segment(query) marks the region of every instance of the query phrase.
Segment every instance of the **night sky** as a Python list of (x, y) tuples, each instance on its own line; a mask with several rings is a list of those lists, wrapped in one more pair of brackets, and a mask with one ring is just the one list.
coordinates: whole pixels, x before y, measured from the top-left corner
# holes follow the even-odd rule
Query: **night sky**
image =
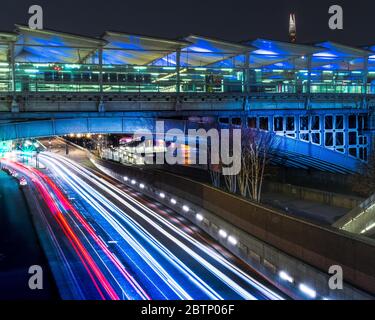
[[(41, 5), (44, 10), (44, 28), (92, 36), (100, 36), (105, 30), (109, 30), (169, 38), (180, 38), (189, 34), (195, 34), (233, 41), (240, 41), (254, 39), (260, 37), (288, 41), (288, 16), (289, 12), (295, 12), (297, 21), (297, 42), (302, 43), (307, 43), (330, 40), (352, 45), (360, 45), (375, 44), (375, 1), (371, 0), (323, 0), (288, 0), (185, 0), (85, 0), (1, 0), (0, 7), (0, 31), (13, 31), (15, 23), (26, 24), (29, 17), (27, 12), (30, 5), (35, 4)], [(334, 4), (342, 5), (344, 12), (344, 30), (331, 31), (328, 27), (328, 7)]]

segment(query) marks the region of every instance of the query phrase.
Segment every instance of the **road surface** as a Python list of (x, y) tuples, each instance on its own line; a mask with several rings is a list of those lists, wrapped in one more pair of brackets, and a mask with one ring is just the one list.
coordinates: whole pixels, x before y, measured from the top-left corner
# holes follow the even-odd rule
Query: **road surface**
[(84, 166), (55, 152), (42, 152), (39, 156), (39, 161), (48, 169), (38, 170), (15, 164), (35, 184), (37, 192), (41, 195), (48, 208), (44, 208), (44, 215), (49, 229), (56, 242), (56, 248), (61, 254), (65, 278), (71, 279), (65, 285), (72, 288), (62, 290), (70, 297), (81, 299), (174, 299), (212, 299), (216, 300), (239, 299), (283, 299), (282, 295), (271, 285), (261, 278), (248, 266), (236, 258), (202, 231), (174, 212), (93, 169)]

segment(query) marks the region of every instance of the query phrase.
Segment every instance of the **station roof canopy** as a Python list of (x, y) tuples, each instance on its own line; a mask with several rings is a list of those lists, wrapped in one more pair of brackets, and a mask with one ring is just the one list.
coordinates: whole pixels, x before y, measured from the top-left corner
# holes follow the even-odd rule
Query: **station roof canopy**
[(313, 55), (312, 68), (319, 68), (329, 70), (358, 70), (364, 68), (364, 61), (372, 54), (371, 51), (360, 48), (353, 47), (329, 41), (314, 44), (318, 47), (325, 49), (321, 52), (317, 53)]
[[(210, 66), (221, 61), (244, 54), (255, 49), (253, 47), (236, 43), (229, 42), (221, 40), (194, 35), (189, 36), (182, 39), (190, 44), (181, 49), (180, 62), (181, 60), (181, 66)], [(164, 62), (174, 65), (176, 64), (176, 53), (163, 58)]]
[(375, 71), (375, 45), (364, 48), (359, 48), (328, 41), (308, 45), (304, 45), (264, 39), (236, 43), (195, 35), (190, 35), (180, 40), (172, 40), (140, 35), (132, 35), (127, 33), (108, 31), (100, 38), (95, 38), (48, 30), (34, 30), (26, 26), (16, 25), (16, 33), (0, 32), (0, 61), (8, 61), (10, 43), (15, 43), (15, 52), (16, 62), (48, 63), (98, 63), (98, 48), (103, 47), (103, 64), (176, 66), (176, 60), (177, 52), (180, 51), (181, 67), (193, 66), (198, 67), (244, 67), (246, 63), (246, 54), (249, 53), (249, 68), (307, 69), (308, 65), (308, 57), (312, 56), (311, 63), (313, 69), (324, 70), (360, 70), (364, 68), (366, 59), (369, 58), (368, 63), (370, 69)]
[(189, 36), (184, 39), (192, 44), (183, 50), (184, 51), (181, 57), (181, 63), (184, 65), (192, 65), (196, 66), (198, 65), (205, 66), (209, 65), (234, 57), (245, 54), (256, 49), (251, 46), (220, 40), (194, 35)]
[(375, 71), (375, 45), (371, 45), (364, 47), (364, 49), (370, 51), (371, 53), (368, 60), (368, 65), (369, 71)]
[(16, 33), (6, 32), (1, 32), (0, 30), (0, 43), (6, 43), (15, 42), (17, 38), (17, 34)]
[(17, 35), (13, 33), (5, 32), (0, 32), (0, 61), (7, 61), (8, 57), (9, 47), (9, 43), (15, 42), (17, 38)]
[(143, 65), (150, 64), (159, 59), (179, 49), (188, 46), (187, 42), (171, 40), (138, 35), (132, 35), (124, 33), (107, 31), (102, 38), (108, 43), (104, 46), (103, 57), (103, 63), (114, 64), (124, 64)]
[(313, 54), (322, 51), (322, 49), (311, 46), (291, 43), (279, 41), (270, 40), (266, 39), (257, 39), (249, 43), (258, 49), (252, 53), (254, 54), (263, 55), (288, 56), (305, 56)]
[(315, 44), (316, 47), (320, 47), (325, 49), (327, 49), (320, 54), (329, 54), (330, 56), (343, 57), (353, 57), (351, 58), (358, 57), (366, 57), (372, 54), (371, 51), (360, 48), (353, 47), (329, 41), (319, 43)]
[(37, 30), (31, 29), (25, 26), (16, 25), (18, 34), (18, 37), (15, 48), (17, 61), (48, 62), (77, 63), (82, 62), (94, 53), (100, 45), (105, 45), (104, 41), (99, 39), (81, 36), (65, 33), (47, 30)]
[(250, 67), (255, 68), (265, 66), (284, 68), (306, 68), (307, 61), (306, 57), (323, 50), (312, 46), (303, 45), (284, 42), (265, 39), (258, 39), (253, 41), (246, 42), (257, 48), (250, 56)]

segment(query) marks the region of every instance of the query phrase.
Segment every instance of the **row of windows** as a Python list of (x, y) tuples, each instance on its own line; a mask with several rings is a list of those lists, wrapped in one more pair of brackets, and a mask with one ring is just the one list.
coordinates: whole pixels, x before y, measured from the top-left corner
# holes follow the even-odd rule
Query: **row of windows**
[[(295, 116), (273, 116), (273, 131), (277, 132), (288, 131), (296, 131), (296, 125)], [(300, 116), (299, 120), (299, 131), (315, 131), (321, 129), (320, 116), (316, 115), (310, 116)], [(324, 130), (344, 130), (345, 127), (344, 122), (344, 115), (328, 115), (324, 117)], [(349, 115), (347, 129), (363, 130), (367, 129), (367, 118), (363, 115)], [(269, 116), (259, 117), (247, 117), (247, 127), (252, 128), (258, 128), (264, 130), (269, 130)], [(242, 119), (238, 117), (231, 118), (231, 123), (230, 118), (222, 117), (218, 119), (220, 123), (229, 125), (230, 123), (235, 126), (242, 126)]]
[[(318, 115), (299, 116), (299, 124), (297, 124), (295, 116), (275, 116), (271, 117), (265, 116), (247, 118), (247, 128), (256, 128), (267, 131), (270, 131), (270, 123), (273, 127), (273, 131), (279, 134), (292, 138), (297, 138), (297, 127), (299, 126), (299, 140), (323, 146), (341, 153), (345, 152), (347, 146), (349, 155), (367, 161), (367, 137), (362, 134), (362, 130), (367, 128), (367, 119), (365, 115), (350, 115), (346, 118), (342, 115), (325, 115), (323, 119)], [(242, 126), (242, 119), (238, 117), (231, 118), (221, 117), (218, 122), (228, 125), (231, 124), (235, 126)], [(347, 127), (347, 132), (344, 131)], [(321, 129), (323, 128), (323, 134)]]

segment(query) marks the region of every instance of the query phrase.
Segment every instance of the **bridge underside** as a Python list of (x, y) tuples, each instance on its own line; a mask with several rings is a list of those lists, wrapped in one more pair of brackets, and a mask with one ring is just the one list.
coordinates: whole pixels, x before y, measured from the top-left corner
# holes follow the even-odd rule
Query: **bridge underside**
[[(349, 146), (347, 141), (352, 132), (358, 132), (358, 128), (348, 129), (349, 118), (354, 116), (357, 124), (363, 111), (350, 109), (346, 110), (315, 111), (299, 110), (254, 110), (250, 111), (230, 110), (222, 110), (210, 111), (206, 109), (199, 112), (193, 111), (162, 111), (158, 111), (94, 112), (36, 112), (2, 113), (2, 122), (0, 126), (0, 140), (9, 140), (67, 135), (77, 133), (107, 134), (105, 133), (119, 134), (124, 133), (131, 134), (138, 130), (147, 129), (155, 132), (155, 120), (164, 120), (166, 131), (172, 128), (177, 128), (185, 131), (189, 128), (206, 128), (219, 125), (219, 127), (240, 126), (250, 127), (275, 132), (277, 137), (280, 141), (277, 151), (274, 155), (274, 161), (283, 165), (301, 168), (313, 168), (329, 172), (348, 173), (358, 171), (361, 163), (361, 159), (349, 155), (349, 151), (354, 148), (358, 150), (368, 146), (361, 145)], [(324, 118), (326, 114), (330, 114), (332, 123), (328, 123), (330, 129), (325, 129), (328, 120)], [(331, 147), (325, 147), (327, 137), (330, 137)], [(343, 138), (342, 143), (337, 137)]]

